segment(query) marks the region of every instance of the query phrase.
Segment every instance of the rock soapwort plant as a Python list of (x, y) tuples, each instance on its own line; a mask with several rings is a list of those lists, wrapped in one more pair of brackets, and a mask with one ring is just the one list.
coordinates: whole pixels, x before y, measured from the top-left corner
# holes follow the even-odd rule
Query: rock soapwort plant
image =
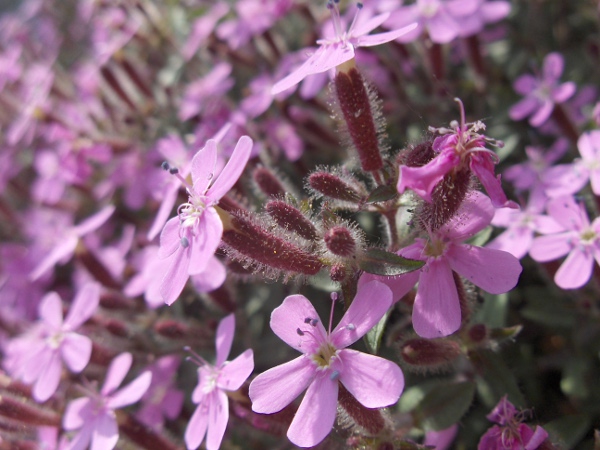
[(505, 449), (600, 449), (600, 278), (600, 177), (598, 10), (589, 1), (425, 0), (261, 0), (215, 1), (105, 0), (25, 0), (0, 4), (0, 449), (276, 449), (311, 448), (332, 450)]

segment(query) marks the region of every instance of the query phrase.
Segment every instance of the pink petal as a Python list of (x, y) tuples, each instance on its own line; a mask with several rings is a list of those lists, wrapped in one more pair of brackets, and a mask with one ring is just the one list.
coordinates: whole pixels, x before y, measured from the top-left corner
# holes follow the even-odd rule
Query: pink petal
[[(367, 35), (372, 31), (381, 25), (389, 18), (390, 14), (388, 11), (384, 13), (380, 14), (363, 21), (357, 20), (357, 22), (351, 30), (351, 37), (357, 38), (362, 36)], [(358, 13), (358, 17), (362, 16)]]
[(160, 236), (160, 245), (157, 256), (161, 259), (171, 256), (181, 246), (180, 225), (179, 217), (174, 217), (168, 220), (163, 229)]
[(445, 13), (439, 13), (428, 19), (427, 29), (430, 35), (431, 39), (434, 43), (443, 44), (448, 43), (457, 37), (461, 27)]
[(188, 272), (190, 261), (187, 250), (182, 248), (182, 249), (172, 256), (170, 257), (167, 271), (164, 274), (160, 287), (160, 292), (166, 304), (170, 305), (179, 297), (185, 286), (189, 277)]
[(217, 212), (214, 208), (210, 207), (204, 211), (197, 227), (194, 231), (193, 242), (190, 240), (190, 254), (189, 265), (187, 271), (188, 275), (194, 275), (202, 272), (215, 253), (220, 243), (223, 231), (223, 224)]
[(207, 141), (206, 145), (195, 154), (191, 162), (191, 172), (193, 184), (193, 190), (200, 195), (204, 195), (215, 174), (215, 170), (217, 159), (217, 142), (212, 139)]
[(577, 144), (578, 149), (580, 154), (585, 161), (596, 161), (599, 159), (600, 147), (600, 131), (596, 130), (589, 132), (583, 133), (579, 138)]
[(574, 95), (578, 86), (573, 82), (566, 82), (559, 85), (553, 89), (551, 96), (553, 101), (557, 103), (563, 103)]
[(192, 275), (191, 280), (194, 287), (199, 293), (209, 292), (219, 288), (224, 282), (226, 278), (227, 272), (226, 268), (222, 262), (214, 256), (209, 259), (206, 266), (202, 272)]
[(563, 289), (576, 289), (581, 287), (589, 281), (593, 270), (594, 263), (594, 259), (591, 251), (582, 251), (576, 248), (569, 254), (556, 273), (554, 279), (557, 285)]
[(530, 117), (529, 122), (533, 127), (538, 127), (545, 123), (551, 115), (554, 108), (554, 103), (550, 100), (545, 100), (536, 112)]
[(230, 351), (235, 331), (235, 317), (233, 313), (220, 320), (216, 333), (215, 346), (216, 344), (216, 359), (215, 366), (219, 367), (226, 361)]
[(75, 430), (80, 428), (94, 416), (92, 414), (94, 403), (89, 397), (80, 397), (69, 402), (63, 415), (62, 425), (66, 431)]
[(344, 348), (355, 342), (363, 336), (377, 324), (392, 305), (392, 292), (388, 286), (381, 282), (377, 281), (372, 281), (360, 286), (350, 306), (330, 336), (331, 343), (338, 349)]
[(63, 330), (74, 330), (78, 328), (93, 315), (99, 305), (100, 293), (100, 285), (96, 283), (87, 283), (80, 290), (73, 301), (66, 318), (63, 326)]
[(117, 409), (134, 403), (140, 400), (150, 386), (152, 379), (152, 374), (149, 370), (140, 375), (124, 387), (112, 394), (107, 402), (107, 406), (112, 409)]
[(356, 47), (367, 47), (380, 45), (391, 41), (399, 38), (402, 36), (406, 35), (417, 28), (417, 23), (413, 23), (402, 28), (395, 30), (387, 32), (380, 33), (372, 35), (363, 36), (357, 37), (354, 43)]
[(564, 59), (559, 53), (555, 52), (547, 55), (544, 60), (543, 65), (543, 76), (545, 80), (550, 81), (558, 80), (562, 74), (564, 67)]
[(230, 391), (234, 391), (240, 388), (253, 371), (254, 367), (253, 353), (252, 349), (248, 349), (232, 361), (225, 364), (221, 369), (217, 384), (219, 388)]
[[(326, 339), (326, 332), (315, 309), (308, 299), (301, 295), (292, 295), (285, 298), (282, 304), (271, 313), (270, 325), (274, 333), (282, 340), (293, 348), (303, 353), (313, 353)], [(310, 333), (305, 333), (302, 335), (297, 331), (306, 329), (310, 330)], [(314, 325), (305, 322), (309, 319), (318, 322)]]
[(257, 413), (270, 414), (280, 411), (289, 404), (304, 391), (314, 378), (317, 371), (317, 367), (308, 356), (303, 355), (291, 361), (270, 369), (258, 375), (251, 383), (249, 387), (249, 395), (252, 402), (252, 410)]
[(229, 408), (227, 395), (222, 391), (217, 389), (212, 392), (211, 399), (211, 403), (209, 409), (209, 418), (206, 445), (207, 450), (218, 450), (226, 430), (229, 417)]
[(61, 355), (68, 368), (74, 373), (79, 373), (86, 367), (90, 359), (92, 350), (92, 342), (89, 337), (73, 333), (68, 333), (62, 341), (60, 348)]
[(38, 402), (44, 402), (50, 398), (56, 391), (60, 381), (62, 370), (62, 365), (60, 360), (58, 351), (53, 351), (50, 360), (46, 362), (36, 382), (33, 387), (32, 394), (33, 398)]
[(208, 426), (209, 419), (208, 414), (209, 413), (207, 405), (201, 403), (195, 410), (186, 428), (184, 439), (188, 449), (195, 449), (200, 446), (205, 436)]
[(174, 206), (177, 199), (177, 195), (181, 185), (180, 181), (176, 179), (176, 182), (173, 182), (164, 189), (163, 198), (158, 211), (147, 235), (147, 239), (151, 241), (161, 232)]
[(540, 426), (536, 426), (534, 430), (533, 434), (529, 439), (524, 448), (524, 450), (535, 450), (539, 448), (542, 444), (548, 437), (548, 432)]
[(521, 120), (530, 115), (538, 108), (540, 104), (539, 100), (535, 97), (531, 96), (527, 96), (512, 106), (509, 110), (509, 115), (512, 120), (517, 121)]
[(523, 227), (519, 226), (508, 229), (486, 245), (486, 248), (504, 251), (509, 253), (518, 259), (524, 258), (532, 244), (534, 233), (532, 229), (528, 227)]
[(397, 185), (397, 189), (402, 194), (407, 188), (410, 189), (426, 201), (431, 202), (431, 194), (434, 188), (437, 184), (449, 171), (460, 163), (460, 160), (453, 151), (448, 151), (440, 154), (424, 166), (418, 167), (401, 166), (399, 179)]
[(271, 91), (271, 95), (276, 95), (294, 86), (304, 79), (306, 76), (325, 72), (353, 58), (354, 56), (354, 50), (352, 45), (341, 43), (326, 45), (320, 46), (313, 55), (310, 56), (301, 66), (286, 77), (275, 84)]
[(462, 241), (473, 236), (490, 224), (495, 213), (495, 210), (490, 199), (482, 193), (473, 190), (467, 197), (460, 207), (455, 216), (445, 225), (441, 227), (438, 234), (448, 236), (451, 240), (458, 241)]
[[(545, 194), (549, 197), (553, 198), (560, 197), (569, 196), (581, 190), (588, 183), (590, 174), (588, 169), (582, 164), (578, 164), (577, 161), (573, 163), (557, 165), (549, 168), (543, 173), (542, 178), (545, 188)], [(568, 216), (563, 218), (568, 219)]]
[(78, 236), (82, 236), (96, 230), (107, 221), (114, 212), (116, 208), (112, 205), (108, 205), (98, 212), (80, 223), (76, 226), (71, 229), (73, 233)]
[(559, 233), (565, 230), (562, 225), (557, 222), (554, 218), (544, 215), (533, 215), (533, 227), (536, 232), (543, 234), (550, 234)]
[(404, 388), (404, 376), (397, 364), (383, 358), (349, 349), (344, 349), (339, 352), (339, 365), (340, 381), (361, 404), (368, 408), (382, 408), (393, 404), (397, 402)]
[(43, 297), (39, 307), (39, 315), (41, 319), (53, 328), (57, 330), (62, 328), (63, 323), (62, 306), (62, 301), (59, 295), (55, 292), (50, 292)]
[(301, 447), (311, 447), (317, 445), (329, 434), (333, 427), (337, 410), (338, 384), (337, 380), (332, 380), (327, 372), (320, 374), (310, 385), (288, 430), (287, 435), (291, 442)]
[(422, 269), (412, 314), (413, 328), (418, 335), (425, 338), (434, 338), (446, 336), (455, 332), (461, 326), (461, 311), (456, 286), (448, 262), (442, 259), (431, 259), (426, 266)]
[(362, 285), (374, 280), (380, 281), (388, 286), (392, 292), (392, 299), (393, 303), (397, 302), (409, 292), (411, 291), (417, 282), (419, 277), (419, 270), (398, 276), (390, 277), (381, 276), (365, 273), (360, 277), (358, 285), (359, 287)]
[(534, 239), (529, 254), (536, 261), (541, 262), (545, 262), (557, 259), (565, 255), (571, 251), (571, 241), (575, 238), (574, 233), (570, 232), (555, 235), (541, 236)]
[(548, 214), (567, 230), (581, 231), (590, 226), (589, 220), (583, 204), (578, 204), (572, 196), (564, 196), (566, 197), (555, 198), (548, 202), (547, 207)]
[(447, 252), (446, 256), (452, 269), (482, 289), (493, 294), (498, 294), (506, 292), (512, 289), (517, 283), (522, 270), (521, 264), (517, 258), (510, 253), (489, 248), (464, 245), (452, 245)]
[(122, 382), (125, 378), (132, 364), (132, 355), (126, 352), (120, 354), (112, 360), (107, 371), (107, 374), (101, 391), (102, 395), (108, 395), (114, 391)]
[(532, 75), (526, 74), (517, 78), (513, 85), (514, 90), (518, 93), (522, 95), (526, 95), (536, 89), (539, 83), (537, 79)]
[(480, 6), (480, 11), (486, 23), (491, 23), (499, 21), (505, 18), (510, 13), (511, 7), (510, 3), (507, 1), (488, 1)]
[(75, 436), (69, 443), (68, 450), (88, 450), (94, 429), (91, 425), (86, 424)]
[(470, 167), (476, 175), (485, 189), (491, 200), (494, 207), (508, 207), (514, 209), (519, 209), (518, 205), (513, 201), (508, 200), (502, 188), (500, 175), (496, 176), (494, 172), (494, 166), (489, 155), (487, 153), (482, 155), (472, 155), (470, 163)]
[(30, 281), (35, 281), (55, 266), (58, 262), (62, 262), (67, 257), (72, 255), (79, 241), (78, 236), (70, 235), (60, 240), (57, 246), (53, 248), (49, 254), (33, 269), (29, 276)]
[(111, 450), (116, 446), (119, 437), (118, 430), (118, 426), (115, 418), (110, 415), (102, 414), (96, 419), (94, 428), (92, 434), (90, 450)]

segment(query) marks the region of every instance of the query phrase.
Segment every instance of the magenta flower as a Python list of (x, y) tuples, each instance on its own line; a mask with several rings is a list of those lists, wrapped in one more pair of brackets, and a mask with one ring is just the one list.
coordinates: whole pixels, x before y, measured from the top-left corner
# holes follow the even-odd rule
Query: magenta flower
[[(300, 67), (278, 82), (273, 87), (271, 93), (275, 95), (294, 86), (310, 75), (326, 72), (355, 57), (355, 47), (365, 47), (376, 46), (394, 40), (415, 28), (417, 24), (412, 24), (392, 31), (371, 35), (367, 34), (379, 26), (389, 17), (389, 13), (385, 13), (363, 20), (359, 20), (360, 13), (357, 15), (347, 31), (342, 31), (341, 20), (337, 2), (330, 0), (327, 5), (331, 12), (335, 31), (335, 37), (328, 39), (317, 40), (319, 47)], [(363, 5), (359, 3), (359, 11)]]
[(271, 414), (281, 410), (307, 389), (304, 397), (287, 433), (291, 442), (302, 447), (310, 447), (318, 444), (328, 435), (334, 424), (337, 409), (338, 381), (366, 408), (381, 408), (394, 404), (399, 398), (404, 386), (403, 373), (397, 365), (385, 359), (346, 348), (366, 334), (372, 327), (376, 325), (392, 304), (392, 294), (388, 287), (376, 280), (360, 287), (351, 305), (335, 329), (326, 331), (316, 311), (308, 299), (301, 295), (289, 295), (281, 305), (272, 312), (270, 324), (276, 335), (289, 345), (302, 353), (300, 357), (269, 370), (257, 376), (250, 385), (249, 394), (252, 401), (252, 410), (258, 413)]
[(478, 445), (478, 450), (534, 450), (538, 448), (545, 442), (549, 434), (541, 427), (537, 425), (534, 429), (520, 422), (518, 411), (508, 400), (505, 395), (490, 414), (486, 416), (489, 420), (498, 424), (489, 429), (481, 438)]
[(401, 194), (408, 188), (425, 200), (431, 202), (431, 195), (435, 187), (448, 173), (459, 170), (466, 166), (477, 176), (489, 195), (495, 207), (504, 207), (519, 208), (516, 203), (508, 200), (501, 186), (500, 177), (494, 174), (494, 166), (498, 161), (497, 155), (492, 151), (486, 148), (486, 144), (492, 140), (478, 132), (485, 129), (485, 125), (479, 121), (471, 124), (465, 123), (464, 109), (461, 100), (455, 99), (460, 104), (461, 114), (461, 123), (452, 122), (451, 129), (445, 128), (437, 129), (441, 136), (437, 137), (433, 143), (433, 149), (437, 154), (432, 160), (423, 166), (415, 167), (401, 166), (397, 187)]
[(115, 410), (132, 404), (138, 401), (148, 389), (152, 380), (152, 375), (150, 371), (144, 372), (120, 390), (116, 390), (125, 378), (132, 364), (132, 357), (130, 353), (122, 353), (113, 359), (108, 369), (103, 386), (99, 393), (89, 389), (89, 395), (73, 400), (67, 406), (63, 418), (63, 428), (67, 431), (80, 430), (71, 441), (68, 450), (85, 450), (89, 445), (91, 450), (113, 450), (118, 440), (119, 436)]
[(600, 262), (600, 218), (596, 218), (591, 224), (583, 204), (577, 204), (572, 196), (550, 199), (547, 208), (548, 214), (563, 227), (565, 231), (535, 238), (530, 251), (530, 257), (539, 262), (545, 262), (554, 260), (568, 255), (556, 273), (554, 279), (557, 285), (564, 289), (576, 289), (583, 286), (591, 277), (595, 261)]
[(235, 316), (231, 314), (219, 322), (216, 337), (216, 359), (214, 367), (201, 359), (202, 366), (198, 370), (199, 382), (192, 394), (192, 401), (198, 405), (186, 429), (185, 440), (188, 449), (194, 449), (200, 446), (206, 435), (206, 450), (215, 450), (219, 448), (226, 430), (229, 416), (229, 404), (227, 392), (238, 390), (250, 375), (254, 368), (253, 351), (248, 349), (232, 361), (226, 361), (230, 351), (235, 330)]
[(559, 83), (559, 79), (563, 71), (564, 65), (563, 57), (558, 53), (549, 53), (544, 60), (541, 77), (537, 78), (529, 74), (522, 75), (515, 81), (514, 86), (515, 91), (525, 97), (510, 108), (509, 115), (511, 119), (517, 121), (530, 116), (529, 122), (532, 126), (537, 127), (541, 126), (550, 116), (554, 109), (555, 104), (560, 104), (572, 97), (576, 90), (576, 86), (574, 82)]
[(361, 284), (376, 278), (383, 281), (393, 290), (394, 300), (398, 300), (407, 293), (419, 282), (412, 313), (413, 327), (418, 335), (425, 338), (436, 338), (453, 334), (461, 325), (461, 312), (457, 288), (453, 276), (453, 271), (464, 277), (477, 286), (495, 295), (509, 291), (516, 285), (522, 268), (517, 258), (504, 251), (470, 245), (463, 243), (489, 225), (494, 214), (494, 209), (489, 198), (478, 192), (472, 192), (452, 219), (436, 231), (430, 234), (428, 239), (417, 238), (413, 244), (400, 250), (397, 254), (410, 259), (422, 260), (427, 263), (419, 270), (395, 277), (383, 277), (366, 274), (361, 277)]
[(62, 360), (72, 373), (79, 373), (87, 366), (92, 352), (92, 339), (74, 332), (93, 315), (99, 303), (100, 285), (93, 283), (84, 285), (76, 296), (65, 320), (63, 320), (61, 299), (57, 293), (51, 292), (44, 297), (39, 308), (40, 321), (23, 335), (9, 341), (6, 348), (4, 366), (11, 375), (33, 385), (32, 396), (37, 402), (44, 402), (52, 396), (58, 387), (62, 371)]
[(169, 258), (169, 268), (161, 273), (162, 279), (160, 291), (166, 304), (172, 304), (182, 291), (190, 275), (194, 275), (203, 272), (219, 245), (223, 230), (223, 225), (217, 211), (214, 207), (238, 180), (249, 158), (253, 143), (249, 137), (243, 135), (239, 140), (230, 159), (216, 180), (211, 185), (217, 160), (217, 142), (210, 139), (204, 148), (195, 155), (191, 164), (192, 186), (186, 182), (189, 202), (180, 206), (178, 216), (169, 220), (161, 233), (158, 258)]

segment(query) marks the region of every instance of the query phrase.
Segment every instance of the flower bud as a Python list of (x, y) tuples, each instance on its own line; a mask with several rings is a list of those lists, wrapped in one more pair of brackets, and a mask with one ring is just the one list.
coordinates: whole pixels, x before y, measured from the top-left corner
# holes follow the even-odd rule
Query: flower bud
[(446, 365), (450, 363), (461, 354), (461, 350), (459, 344), (453, 340), (445, 339), (430, 339), (416, 338), (406, 341), (401, 348), (401, 355), (404, 361), (410, 365), (422, 368), (438, 368)]
[(308, 178), (308, 186), (323, 196), (338, 200), (354, 203), (359, 203), (361, 200), (361, 195), (356, 189), (343, 180), (338, 175), (323, 171), (319, 171), (311, 174)]
[(367, 408), (357, 401), (355, 397), (345, 388), (343, 384), (339, 383), (339, 390), (338, 399), (339, 405), (348, 415), (352, 422), (366, 430), (370, 435), (376, 435), (384, 429), (385, 425), (385, 420), (380, 410), (376, 408), (374, 409)]
[(316, 240), (317, 236), (317, 232), (314, 226), (304, 215), (300, 210), (282, 200), (273, 200), (268, 202), (265, 208), (267, 212), (277, 223), (281, 227), (293, 231), (305, 239), (312, 241)]
[(324, 241), (329, 251), (338, 256), (349, 257), (355, 253), (356, 249), (356, 244), (353, 236), (350, 230), (343, 226), (334, 226), (325, 233), (324, 237)]
[(286, 190), (283, 185), (273, 172), (268, 169), (264, 167), (258, 167), (252, 172), (252, 177), (257, 187), (265, 194), (270, 197), (285, 196)]

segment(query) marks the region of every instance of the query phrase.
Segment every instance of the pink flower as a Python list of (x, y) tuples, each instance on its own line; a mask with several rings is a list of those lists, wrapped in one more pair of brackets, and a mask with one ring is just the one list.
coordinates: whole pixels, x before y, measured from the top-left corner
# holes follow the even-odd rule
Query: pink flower
[(554, 260), (566, 255), (567, 257), (556, 273), (554, 279), (557, 285), (564, 289), (576, 289), (583, 286), (591, 277), (595, 261), (600, 261), (600, 218), (596, 218), (591, 224), (583, 204), (577, 204), (573, 198), (569, 196), (554, 199), (548, 202), (547, 210), (550, 216), (562, 226), (565, 231), (535, 238), (530, 251), (530, 257), (539, 262), (545, 262)]
[(182, 291), (190, 275), (194, 275), (203, 272), (219, 245), (223, 230), (223, 225), (217, 211), (214, 207), (238, 180), (249, 158), (253, 143), (249, 137), (243, 135), (239, 140), (230, 159), (216, 180), (211, 184), (217, 160), (217, 142), (210, 139), (204, 148), (195, 155), (191, 164), (192, 186), (186, 182), (189, 202), (180, 206), (178, 216), (169, 220), (161, 233), (158, 257), (164, 259), (169, 258), (168, 270), (161, 272), (162, 279), (160, 291), (166, 304), (172, 304)]
[(285, 343), (302, 353), (300, 357), (262, 373), (251, 382), (249, 391), (253, 411), (265, 414), (277, 413), (290, 403), (307, 388), (306, 393), (286, 435), (292, 443), (302, 447), (310, 447), (318, 444), (328, 435), (334, 424), (337, 409), (338, 381), (366, 408), (381, 408), (396, 403), (404, 387), (403, 373), (397, 365), (382, 358), (346, 348), (366, 334), (388, 310), (392, 302), (391, 291), (382, 283), (374, 281), (360, 287), (351, 305), (333, 332), (326, 332), (316, 311), (308, 299), (301, 295), (289, 295), (281, 305), (272, 312), (270, 324), (272, 329)]
[(564, 61), (562, 56), (558, 53), (549, 53), (544, 60), (541, 77), (537, 78), (529, 74), (522, 75), (515, 81), (514, 86), (515, 91), (525, 97), (510, 108), (509, 113), (511, 119), (517, 121), (530, 116), (529, 122), (532, 126), (537, 127), (541, 126), (550, 116), (554, 109), (555, 104), (560, 104), (572, 97), (576, 90), (576, 86), (574, 82), (559, 83), (559, 79), (564, 69)]
[(437, 137), (433, 143), (433, 149), (438, 155), (424, 166), (416, 167), (401, 166), (397, 187), (401, 194), (408, 188), (428, 202), (432, 201), (431, 195), (434, 188), (445, 176), (453, 171), (457, 171), (466, 166), (477, 176), (489, 195), (495, 207), (505, 207), (518, 208), (517, 204), (507, 199), (501, 186), (500, 177), (494, 174), (494, 166), (498, 161), (497, 155), (485, 147), (490, 139), (478, 132), (485, 129), (485, 125), (479, 121), (472, 124), (465, 123), (464, 107), (460, 100), (456, 99), (460, 106), (461, 112), (461, 123), (451, 122), (451, 129), (445, 128), (437, 129), (441, 136)]
[(63, 418), (63, 428), (68, 431), (80, 430), (71, 441), (68, 450), (85, 450), (89, 445), (91, 450), (113, 450), (118, 440), (118, 426), (114, 410), (136, 403), (142, 397), (150, 385), (152, 378), (151, 372), (147, 371), (143, 373), (120, 390), (116, 390), (125, 378), (132, 364), (132, 357), (130, 353), (122, 353), (113, 360), (108, 368), (104, 384), (100, 392), (94, 392), (90, 389), (89, 395), (73, 400), (67, 406)]
[(419, 270), (395, 277), (382, 277), (366, 274), (361, 277), (361, 283), (376, 279), (384, 281), (393, 291), (395, 300), (399, 299), (412, 289), (418, 280), (419, 282), (412, 315), (414, 329), (419, 336), (427, 338), (443, 337), (454, 333), (461, 325), (461, 312), (457, 288), (453, 276), (454, 271), (485, 291), (495, 294), (507, 292), (515, 286), (522, 270), (520, 263), (513, 255), (503, 251), (470, 245), (462, 243), (490, 224), (494, 213), (494, 209), (488, 197), (478, 192), (472, 192), (452, 219), (436, 231), (430, 234), (428, 239), (417, 238), (413, 244), (400, 250), (398, 254), (407, 258), (426, 261), (425, 265)]
[(195, 449), (200, 445), (206, 436), (206, 450), (217, 450), (224, 436), (229, 416), (229, 405), (227, 392), (238, 390), (254, 369), (253, 350), (248, 349), (232, 361), (226, 361), (230, 351), (235, 330), (235, 316), (231, 313), (219, 323), (216, 336), (216, 360), (214, 366), (200, 360), (203, 364), (198, 370), (199, 382), (192, 394), (192, 401), (198, 405), (186, 429), (185, 440), (188, 449)]
[(548, 437), (548, 433), (540, 426), (536, 426), (534, 429), (520, 422), (516, 408), (508, 401), (505, 395), (490, 414), (486, 416), (489, 420), (498, 424), (489, 429), (481, 438), (478, 445), (478, 450), (534, 450), (540, 447)]
[[(331, 10), (335, 33), (334, 38), (317, 40), (319, 47), (301, 66), (286, 77), (275, 84), (270, 92), (275, 95), (294, 86), (310, 75), (326, 72), (354, 58), (356, 47), (366, 47), (379, 45), (396, 39), (416, 27), (416, 23), (392, 31), (371, 35), (367, 34), (379, 26), (389, 17), (389, 13), (385, 13), (363, 20), (359, 20), (357, 15), (347, 31), (342, 31), (340, 14), (336, 1), (329, 0), (327, 6)], [(360, 10), (363, 4), (358, 3)]]
[(75, 332), (79, 327), (93, 315), (99, 303), (100, 291), (99, 284), (91, 283), (84, 286), (76, 296), (65, 320), (63, 322), (61, 298), (54, 291), (46, 295), (40, 304), (39, 313), (41, 320), (36, 324), (27, 333), (8, 342), (6, 353), (5, 367), (12, 376), (22, 379), (25, 383), (30, 384), (34, 383), (32, 394), (34, 399), (39, 402), (45, 402), (54, 394), (59, 384), (62, 371), (62, 360), (73, 373), (80, 373), (87, 365), (91, 356), (92, 346), (91, 339)]

